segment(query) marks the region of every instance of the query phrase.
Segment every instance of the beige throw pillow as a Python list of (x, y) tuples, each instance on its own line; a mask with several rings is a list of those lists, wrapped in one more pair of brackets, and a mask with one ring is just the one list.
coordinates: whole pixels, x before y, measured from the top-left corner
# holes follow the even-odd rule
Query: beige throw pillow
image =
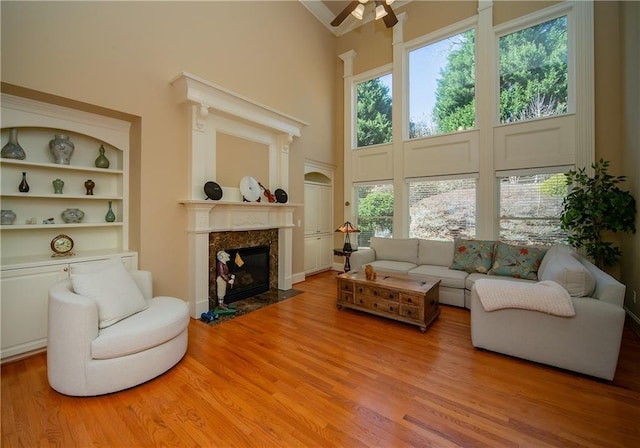
[(135, 282), (123, 264), (120, 258), (114, 258), (104, 262), (83, 264), (79, 263), (71, 264), (70, 275), (73, 288), (76, 294), (92, 298), (98, 303), (99, 328), (105, 328), (121, 320), (147, 308), (147, 303)]

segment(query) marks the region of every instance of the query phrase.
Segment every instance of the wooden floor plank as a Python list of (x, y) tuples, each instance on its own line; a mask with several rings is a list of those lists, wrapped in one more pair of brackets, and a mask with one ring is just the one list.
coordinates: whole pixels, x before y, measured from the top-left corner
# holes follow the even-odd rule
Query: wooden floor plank
[(640, 339), (626, 327), (616, 379), (610, 382), (474, 348), (470, 337), (470, 311), (444, 305), (440, 316), (424, 334), (413, 326), (354, 311), (336, 309), (336, 272), (326, 272), (293, 286), (303, 294), (213, 327), (196, 320), (190, 321), (188, 353), (177, 366), (154, 380), (131, 389), (99, 397), (75, 398), (58, 394), (47, 385), (45, 353), (2, 365), (2, 446), (128, 447), (139, 446), (198, 446), (359, 447), (382, 446), (487, 447), (640, 447)]

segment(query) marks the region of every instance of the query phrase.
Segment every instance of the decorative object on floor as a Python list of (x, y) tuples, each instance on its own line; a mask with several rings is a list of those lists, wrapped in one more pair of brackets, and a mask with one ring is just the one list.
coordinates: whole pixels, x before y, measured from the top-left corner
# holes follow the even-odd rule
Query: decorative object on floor
[(54, 155), (54, 163), (59, 164), (70, 165), (70, 159), (75, 149), (75, 145), (69, 140), (69, 136), (66, 134), (54, 134), (54, 138), (49, 143), (50, 152)]
[(26, 172), (22, 172), (22, 179), (18, 187), (19, 192), (25, 193), (29, 192), (30, 188), (26, 178)]
[(261, 188), (262, 188), (264, 196), (266, 197), (269, 203), (275, 203), (276, 201), (275, 195), (271, 193), (271, 191), (263, 186), (259, 181), (258, 184)]
[(350, 241), (350, 233), (359, 233), (360, 231), (353, 226), (348, 220), (344, 224), (334, 231), (337, 232), (344, 233), (345, 235), (343, 251), (347, 252), (348, 251), (352, 251), (352, 247)]
[(64, 181), (62, 181), (62, 180), (58, 178), (53, 181), (52, 180), (52, 184), (54, 189), (54, 194), (61, 194), (63, 193)]
[(207, 181), (204, 186), (204, 191), (208, 199), (216, 200), (220, 200), (223, 196), (223, 190), (218, 183), (211, 181)]
[(569, 193), (563, 201), (563, 208), (560, 218), (562, 228), (570, 232), (568, 239), (569, 244), (578, 249), (584, 247), (588, 256), (594, 260), (594, 264), (600, 268), (612, 266), (618, 262), (622, 254), (621, 250), (610, 242), (604, 240), (608, 232), (636, 232), (635, 222), (636, 216), (636, 201), (630, 192), (621, 190), (617, 185), (626, 180), (626, 176), (613, 176), (608, 174), (609, 161), (602, 159), (591, 165), (594, 172), (593, 176), (589, 176), (584, 168), (569, 171), (565, 174), (567, 185), (571, 186)]
[(54, 253), (51, 257), (58, 257), (71, 256), (75, 254), (72, 251), (74, 244), (73, 239), (69, 236), (64, 234), (60, 234), (55, 237), (51, 240), (50, 247)]
[(259, 185), (255, 178), (248, 176), (246, 176), (241, 179), (240, 184), (240, 190), (243, 197), (243, 202), (260, 202), (261, 198), (261, 190)]
[(288, 199), (288, 196), (285, 190), (279, 188), (275, 190), (276, 203), (287, 203)]
[[(357, 0), (349, 3), (335, 18), (331, 23), (332, 26), (337, 27), (350, 15), (362, 21), (366, 7), (366, 5), (370, 0)], [(398, 21), (397, 17), (390, 6), (395, 0), (378, 0), (370, 2), (375, 4), (375, 21), (382, 18), (387, 28), (392, 28)]]
[(83, 219), (85, 215), (83, 211), (77, 208), (68, 208), (61, 213), (62, 220), (66, 223), (80, 223), (82, 219)]
[(3, 225), (12, 225), (16, 219), (16, 215), (14, 211), (7, 209), (3, 209), (0, 213), (0, 224)]
[(228, 309), (224, 302), (227, 290), (227, 284), (229, 289), (233, 287), (235, 280), (235, 275), (230, 274), (227, 263), (230, 259), (230, 254), (222, 250), (217, 252), (216, 270), (217, 298), (218, 308), (222, 310)]
[(236, 317), (241, 316), (260, 309), (264, 307), (296, 296), (302, 293), (303, 291), (292, 289), (285, 291), (274, 289), (264, 293), (234, 302), (231, 306), (235, 306), (235, 313), (225, 315), (219, 314), (218, 318), (210, 322), (209, 325), (216, 325), (233, 319)]
[(200, 320), (205, 323), (209, 323), (218, 318), (218, 314), (212, 311), (208, 311), (206, 312), (201, 314)]
[(100, 145), (99, 151), (99, 155), (96, 159), (95, 161), (95, 165), (97, 168), (101, 168), (105, 169), (109, 168), (110, 164), (109, 160), (108, 159), (105, 155), (105, 149), (103, 145)]
[(95, 182), (90, 179), (88, 179), (84, 184), (86, 191), (86, 195), (93, 195), (93, 190), (95, 186)]
[(369, 264), (365, 266), (365, 274), (366, 280), (371, 281), (372, 281), (376, 280), (377, 276), (377, 275), (373, 267)]
[(10, 159), (23, 160), (26, 158), (26, 154), (24, 150), (20, 145), (18, 141), (18, 128), (11, 128), (10, 131), (9, 140), (6, 145), (2, 148), (1, 153), (1, 157)]
[(112, 201), (108, 201), (108, 211), (105, 216), (105, 221), (108, 222), (113, 222), (116, 220), (116, 216), (112, 209)]

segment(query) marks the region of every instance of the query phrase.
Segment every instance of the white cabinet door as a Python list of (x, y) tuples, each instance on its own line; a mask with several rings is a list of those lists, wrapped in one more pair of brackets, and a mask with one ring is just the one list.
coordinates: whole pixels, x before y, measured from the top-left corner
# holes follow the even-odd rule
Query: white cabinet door
[(304, 191), (305, 192), (304, 199), (304, 214), (305, 218), (304, 229), (305, 235), (315, 235), (318, 231), (318, 191), (317, 186), (305, 184)]
[(304, 241), (305, 261), (305, 273), (308, 274), (317, 272), (331, 268), (333, 251), (332, 246), (332, 235), (323, 235), (325, 236), (313, 237), (306, 237)]
[(306, 237), (304, 240), (304, 267), (305, 273), (311, 273), (316, 271), (317, 267), (317, 250), (316, 252), (317, 244), (318, 246), (316, 237)]
[(333, 255), (333, 235), (327, 235), (322, 237), (321, 237), (318, 243), (317, 255), (318, 263), (318, 270), (326, 270), (331, 268)]
[(68, 265), (52, 265), (3, 271), (1, 275), (1, 359), (46, 347), (47, 337), (48, 291), (51, 285), (57, 281), (67, 276)]
[(317, 186), (318, 193), (317, 196), (317, 228), (319, 233), (329, 233), (334, 232), (332, 211), (333, 207), (332, 200), (332, 192), (331, 187)]

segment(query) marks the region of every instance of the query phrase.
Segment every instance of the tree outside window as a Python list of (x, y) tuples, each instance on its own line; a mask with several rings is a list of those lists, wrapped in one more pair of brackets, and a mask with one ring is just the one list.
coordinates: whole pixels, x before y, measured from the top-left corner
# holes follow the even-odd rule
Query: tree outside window
[(357, 147), (359, 148), (373, 145), (389, 143), (392, 141), (392, 104), (391, 85), (392, 75), (390, 74), (376, 78), (357, 84)]
[(473, 29), (409, 52), (409, 116), (409, 139), (418, 138), (475, 128), (475, 32)]
[(508, 123), (562, 114), (568, 111), (567, 17), (564, 16), (500, 37), (499, 42), (500, 102), (500, 123)]
[(356, 186), (356, 226), (361, 232), (357, 234), (359, 247), (369, 247), (371, 237), (393, 237), (393, 215), (394, 203), (393, 186), (390, 184), (380, 184), (376, 185)]

